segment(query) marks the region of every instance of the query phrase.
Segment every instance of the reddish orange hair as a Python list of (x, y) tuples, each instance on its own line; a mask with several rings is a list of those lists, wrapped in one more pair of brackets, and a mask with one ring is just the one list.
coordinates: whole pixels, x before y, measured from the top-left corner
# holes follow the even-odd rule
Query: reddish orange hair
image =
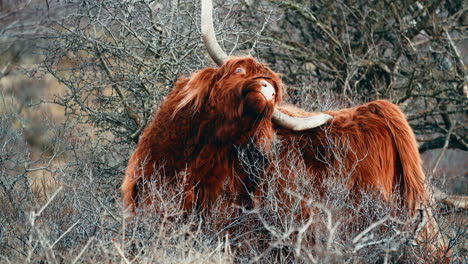
[[(413, 132), (400, 109), (392, 103), (382, 100), (378, 100), (353, 108), (324, 112), (334, 117), (332, 121), (324, 126), (309, 130), (296, 132), (279, 127), (275, 127), (275, 132), (283, 140), (285, 145), (292, 145), (293, 141), (302, 148), (300, 155), (306, 167), (314, 173), (316, 180), (320, 182), (322, 177), (333, 167), (341, 166), (340, 171), (349, 173), (348, 188), (357, 191), (371, 189), (381, 194), (384, 199), (388, 200), (396, 191), (411, 213), (418, 208), (421, 202), (425, 202), (426, 195), (424, 186), (425, 178), (422, 168), (416, 140)], [(280, 107), (282, 111), (292, 116), (303, 117), (312, 114), (290, 106)], [(349, 151), (336, 151), (336, 148), (347, 148)]]
[[(218, 69), (206, 68), (189, 77), (180, 79), (161, 106), (154, 119), (143, 132), (136, 149), (131, 157), (121, 189), (125, 206), (133, 210), (143, 204), (151, 204), (151, 196), (143, 191), (155, 173), (161, 173), (170, 182), (182, 182), (176, 178), (185, 175), (185, 185), (184, 210), (190, 210), (194, 204), (204, 207), (223, 194), (236, 203), (248, 196), (245, 186), (255, 187), (246, 181), (246, 174), (241, 171), (236, 156), (236, 146), (253, 140), (257, 144), (269, 143), (274, 133), (271, 122), (274, 104), (281, 102), (281, 82), (278, 76), (266, 66), (249, 57), (231, 59)], [(276, 93), (273, 101), (267, 102), (257, 91), (260, 87), (258, 79), (265, 79), (275, 87)]]
[[(275, 108), (291, 116), (302, 117), (316, 115), (294, 107), (281, 105), (281, 80), (272, 70), (250, 57), (230, 59), (218, 69), (208, 68), (199, 71), (188, 78), (180, 78), (159, 109), (153, 120), (144, 131), (134, 152), (131, 156), (121, 188), (124, 205), (134, 213), (136, 208), (152, 205), (154, 201), (149, 185), (156, 181), (156, 186), (183, 186), (183, 210), (190, 211), (193, 207), (208, 208), (215, 200), (222, 198), (228, 204), (252, 205), (251, 194), (262, 194), (257, 177), (268, 177), (271, 167), (269, 163), (269, 150), (274, 141), (281, 145), (277, 167), (287, 170), (289, 165), (286, 159), (290, 153), (295, 153), (305, 165), (308, 177), (320, 184), (324, 177), (330, 177), (329, 171), (339, 167), (348, 173), (347, 186), (358, 198), (361, 191), (371, 190), (380, 194), (383, 199), (389, 201), (396, 196), (408, 210), (410, 215), (414, 215), (421, 203), (426, 203), (425, 180), (414, 134), (403, 114), (397, 106), (386, 101), (379, 100), (353, 108), (325, 112), (334, 118), (321, 127), (300, 131), (294, 131), (272, 123), (272, 116)], [(426, 237), (440, 238), (436, 225), (428, 208), (429, 223), (423, 232)], [(246, 172), (239, 157), (240, 151), (247, 154), (247, 159), (256, 163), (255, 170)], [(265, 80), (276, 90), (273, 99), (267, 99), (260, 90)], [(290, 179), (283, 177), (275, 184), (285, 187)], [(350, 149), (337, 155), (342, 146)], [(291, 178), (295, 174), (285, 173)]]
[[(135, 151), (131, 156), (122, 187), (123, 203), (133, 210), (143, 204), (151, 204), (150, 194), (145, 191), (145, 186), (157, 172), (170, 182), (184, 182), (184, 210), (190, 210), (195, 205), (206, 207), (217, 198), (224, 196), (231, 202), (242, 203), (249, 200), (249, 194), (257, 188), (256, 184), (242, 168), (238, 156), (238, 150), (252, 141), (264, 151), (269, 149), (273, 138), (279, 138), (287, 152), (297, 141), (302, 147), (299, 152), (308, 170), (320, 179), (330, 167), (338, 166), (338, 160), (333, 153), (333, 147), (348, 144), (351, 151), (340, 159), (351, 173), (348, 184), (350, 190), (362, 190), (368, 188), (378, 191), (387, 200), (396, 190), (411, 213), (425, 200), (424, 177), (415, 137), (404, 116), (397, 106), (385, 101), (375, 101), (358, 107), (328, 112), (334, 118), (329, 123), (317, 128), (296, 132), (272, 124), (271, 117), (275, 105), (284, 113), (298, 117), (314, 115), (290, 106), (281, 106), (281, 82), (278, 76), (266, 66), (249, 57), (231, 59), (218, 69), (206, 68), (188, 78), (181, 78), (161, 106), (154, 119), (144, 131)], [(259, 79), (268, 80), (277, 91), (273, 101), (267, 101), (258, 93)], [(325, 142), (333, 142), (335, 146), (327, 146)], [(252, 157), (263, 153), (251, 153)], [(326, 163), (320, 157), (327, 157)], [(269, 164), (263, 164), (266, 171)], [(263, 168), (256, 173), (262, 174)]]

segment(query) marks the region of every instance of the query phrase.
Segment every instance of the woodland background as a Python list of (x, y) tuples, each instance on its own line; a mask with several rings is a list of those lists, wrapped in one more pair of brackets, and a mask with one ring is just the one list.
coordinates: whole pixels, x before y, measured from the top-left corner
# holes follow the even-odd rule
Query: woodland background
[[(142, 131), (177, 78), (213, 65), (206, 53), (200, 37), (198, 1), (103, 0), (99, 1), (73, 0), (0, 0), (0, 263), (129, 262), (137, 260), (141, 263), (238, 262), (257, 261), (261, 262), (348, 263), (376, 261), (407, 262), (402, 236), (389, 232), (377, 232), (365, 242), (353, 243), (359, 232), (343, 226), (346, 216), (339, 209), (348, 205), (339, 199), (342, 185), (334, 183), (328, 202), (321, 202), (322, 218), (318, 218), (314, 230), (326, 238), (307, 249), (288, 233), (294, 220), (286, 221), (272, 211), (275, 201), (262, 212), (250, 212), (238, 223), (254, 223), (255, 230), (247, 229), (228, 238), (219, 219), (229, 218), (228, 213), (214, 212), (204, 219), (207, 225), (196, 214), (187, 218), (178, 211), (178, 196), (161, 191), (162, 214), (140, 219), (128, 227), (121, 212), (119, 189), (128, 159)], [(468, 77), (468, 3), (464, 1), (299, 1), (228, 1), (215, 1), (215, 28), (222, 46), (233, 55), (252, 55), (280, 74), (285, 85), (286, 101), (311, 111), (318, 111), (353, 106), (375, 99), (386, 99), (398, 104), (405, 113), (418, 139), (428, 182), (450, 194), (468, 195), (467, 117)], [(442, 229), (454, 252), (453, 264), (466, 262), (468, 217), (465, 212), (435, 204), (435, 210)]]

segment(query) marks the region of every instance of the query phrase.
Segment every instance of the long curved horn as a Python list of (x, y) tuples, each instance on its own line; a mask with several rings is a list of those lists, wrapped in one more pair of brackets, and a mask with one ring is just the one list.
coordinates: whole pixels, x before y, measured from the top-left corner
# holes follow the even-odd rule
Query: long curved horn
[[(216, 64), (219, 66), (223, 65), (228, 59), (227, 55), (220, 46), (216, 39), (214, 30), (212, 13), (213, 5), (211, 0), (201, 0), (201, 24), (202, 38), (209, 54)], [(310, 117), (300, 118), (287, 115), (281, 112), (275, 107), (275, 109), (272, 118), (273, 122), (286, 128), (296, 131), (300, 131), (317, 127), (325, 123), (333, 117), (326, 114), (320, 114)]]
[(223, 65), (228, 59), (227, 55), (220, 46), (216, 39), (214, 30), (212, 14), (213, 5), (211, 0), (201, 0), (201, 24), (202, 38), (209, 54), (216, 64), (219, 66)]
[(314, 128), (320, 126), (324, 124), (332, 118), (330, 115), (322, 113), (309, 117), (294, 117), (287, 115), (283, 113), (275, 107), (272, 118), (273, 122), (279, 125), (294, 131), (300, 131), (309, 129)]

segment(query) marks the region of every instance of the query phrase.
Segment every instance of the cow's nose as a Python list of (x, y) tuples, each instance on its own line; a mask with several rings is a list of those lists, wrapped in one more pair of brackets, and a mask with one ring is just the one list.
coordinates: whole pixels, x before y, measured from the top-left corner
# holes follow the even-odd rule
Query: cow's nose
[(268, 82), (267, 81), (262, 79), (260, 82), (262, 86), (260, 91), (261, 93), (266, 99), (268, 101), (273, 99), (275, 95), (275, 90), (273, 86)]

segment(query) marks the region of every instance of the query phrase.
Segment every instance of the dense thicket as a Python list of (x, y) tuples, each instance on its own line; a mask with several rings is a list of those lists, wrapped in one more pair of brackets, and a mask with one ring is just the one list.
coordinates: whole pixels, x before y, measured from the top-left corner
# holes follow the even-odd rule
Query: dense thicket
[[(128, 262), (136, 258), (140, 263), (227, 262), (257, 260), (261, 262), (348, 263), (375, 261), (415, 261), (412, 250), (419, 250), (411, 242), (413, 223), (393, 218), (380, 202), (364, 197), (360, 206), (349, 204), (342, 181), (324, 182), (328, 195), (322, 199), (308, 201), (316, 214), (313, 222), (298, 222), (293, 212), (280, 212), (274, 188), (266, 195), (265, 205), (261, 211), (246, 212), (226, 227), (222, 223), (232, 217), (230, 210), (217, 210), (205, 215), (181, 215), (179, 194), (160, 190), (160, 214), (144, 217), (127, 226), (120, 207), (119, 187), (128, 158), (143, 129), (178, 77), (213, 65), (206, 53), (200, 37), (198, 2), (189, 0), (157, 1), (86, 0), (26, 1), (0, 0), (0, 262)], [(374, 99), (388, 99), (402, 107), (420, 142), (420, 152), (446, 147), (467, 151), (467, 100), (468, 92), (467, 43), (468, 3), (464, 1), (234, 1), (215, 1), (215, 26), (221, 45), (233, 55), (252, 55), (280, 74), (284, 83), (288, 102), (313, 111), (350, 106)], [(436, 216), (454, 252), (453, 263), (466, 261), (466, 212)], [(357, 226), (363, 223), (376, 227), (363, 235)], [(305, 193), (312, 188), (298, 171), (298, 180), (302, 181)], [(362, 218), (360, 223), (349, 223), (349, 212)], [(432, 261), (430, 254), (423, 254), (426, 258), (418, 261)], [(63, 108), (51, 108), (50, 101)], [(374, 211), (371, 217), (361, 212)]]

